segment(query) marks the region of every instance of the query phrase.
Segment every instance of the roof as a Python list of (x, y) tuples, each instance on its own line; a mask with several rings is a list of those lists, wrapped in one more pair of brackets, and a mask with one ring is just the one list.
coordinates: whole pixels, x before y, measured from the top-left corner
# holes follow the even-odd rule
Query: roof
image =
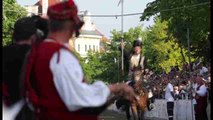
[(98, 32), (94, 30), (92, 31), (85, 30), (81, 30), (80, 33), (82, 35), (94, 35), (101, 36), (103, 35)]

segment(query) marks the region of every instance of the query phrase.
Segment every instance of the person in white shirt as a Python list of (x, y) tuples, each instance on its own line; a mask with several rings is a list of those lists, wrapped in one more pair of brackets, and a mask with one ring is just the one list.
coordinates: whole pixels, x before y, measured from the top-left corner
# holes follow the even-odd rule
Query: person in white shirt
[(207, 115), (206, 109), (207, 107), (207, 88), (204, 83), (203, 78), (199, 76), (197, 76), (196, 79), (196, 83), (197, 85), (195, 93), (196, 93), (195, 98), (197, 103), (195, 111), (195, 114), (196, 120), (208, 120)]
[(205, 65), (204, 67), (202, 63), (200, 63), (199, 68), (199, 75), (204, 76), (206, 76), (204, 75), (208, 72), (208, 68), (205, 67)]
[(173, 85), (171, 84), (168, 76), (165, 76), (163, 82), (164, 80), (164, 84), (168, 85), (166, 86), (165, 97), (165, 98), (167, 102), (167, 108), (168, 118), (169, 120), (173, 120), (173, 116), (174, 106), (174, 92)]

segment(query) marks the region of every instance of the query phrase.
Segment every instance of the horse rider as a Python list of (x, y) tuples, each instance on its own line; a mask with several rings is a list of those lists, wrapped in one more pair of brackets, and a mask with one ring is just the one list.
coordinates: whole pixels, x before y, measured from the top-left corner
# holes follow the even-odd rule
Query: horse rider
[(142, 55), (142, 41), (140, 40), (134, 40), (133, 43), (133, 50), (129, 57), (129, 68), (128, 77), (128, 81), (132, 81), (128, 84), (132, 86), (134, 83), (140, 80), (142, 80), (142, 78), (145, 73), (145, 56)]
[[(142, 55), (142, 40), (138, 39), (133, 41), (132, 51), (129, 54), (124, 48), (124, 63), (128, 65), (129, 66), (126, 66), (128, 73), (127, 80), (129, 80), (125, 83), (127, 84), (132, 87), (133, 87), (134, 90), (134, 84), (138, 81), (142, 81), (142, 78), (145, 73), (145, 56)], [(119, 109), (121, 107), (123, 109), (122, 107), (125, 107), (121, 104), (118, 103), (123, 100), (121, 99), (122, 100), (118, 100), (117, 108)], [(120, 48), (121, 47), (125, 48), (124, 47), (124, 44), (121, 44)]]

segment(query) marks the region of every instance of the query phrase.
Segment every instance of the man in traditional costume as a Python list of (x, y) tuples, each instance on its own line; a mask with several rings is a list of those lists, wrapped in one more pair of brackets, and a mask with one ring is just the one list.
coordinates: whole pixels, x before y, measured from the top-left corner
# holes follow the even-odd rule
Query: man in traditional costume
[(68, 41), (74, 34), (78, 37), (80, 28), (82, 27), (83, 23), (79, 18), (77, 14), (78, 12), (77, 7), (73, 1), (74, 0), (69, 0), (61, 2), (49, 7), (47, 13), (49, 20), (49, 32), (47, 38), (42, 42), (33, 46), (31, 51), (28, 57), (28, 61), (26, 65), (25, 73), (25, 77), (26, 97), (29, 101), (33, 105), (36, 119), (45, 120), (98, 120), (98, 114), (91, 112), (91, 109), (102, 106), (107, 103), (108, 99), (111, 94), (122, 96), (131, 101), (136, 98), (132, 88), (127, 85), (122, 83), (110, 85), (108, 86), (101, 81), (97, 81), (92, 84), (87, 84), (84, 76), (82, 68), (76, 56), (74, 56), (68, 47)]

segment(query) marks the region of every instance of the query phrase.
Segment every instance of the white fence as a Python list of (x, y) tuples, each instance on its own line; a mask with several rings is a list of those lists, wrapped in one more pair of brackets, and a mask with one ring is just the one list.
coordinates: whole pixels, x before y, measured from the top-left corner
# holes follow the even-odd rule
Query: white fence
[[(174, 103), (174, 120), (194, 120), (194, 116), (193, 105), (191, 100), (176, 100)], [(154, 106), (155, 104), (155, 108), (153, 110), (149, 111), (148, 110), (145, 114), (145, 117), (150, 118), (156, 118), (163, 119), (167, 120), (168, 118), (167, 111), (166, 100), (160, 99), (155, 99)]]

